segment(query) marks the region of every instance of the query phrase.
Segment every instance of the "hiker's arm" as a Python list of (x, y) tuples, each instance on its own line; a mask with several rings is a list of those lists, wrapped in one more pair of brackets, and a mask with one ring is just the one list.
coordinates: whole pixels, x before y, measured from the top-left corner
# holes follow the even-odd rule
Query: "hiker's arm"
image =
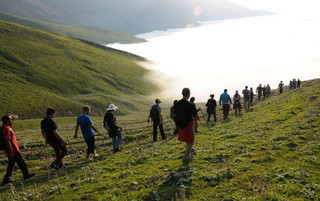
[(43, 129), (41, 129), (41, 133), (45, 140), (46, 144), (48, 143), (47, 140), (46, 134), (45, 133)]
[(159, 121), (160, 119), (159, 125), (162, 123), (161, 112), (157, 112), (159, 113)]
[(53, 135), (54, 133), (55, 137), (62, 141), (63, 144), (66, 145), (68, 144), (66, 143), (58, 132), (57, 129), (55, 130), (53, 130)]
[(93, 125), (92, 123), (90, 126), (95, 132), (97, 132), (100, 136), (100, 133)]
[(149, 123), (150, 122), (150, 118), (151, 118), (149, 114), (148, 117), (147, 122)]
[(9, 158), (12, 159), (13, 159), (14, 155), (14, 153), (12, 149), (11, 142), (6, 140), (5, 139), (5, 143), (6, 147), (9, 152)]
[(200, 121), (200, 118), (198, 114), (195, 116), (196, 120)]
[(78, 128), (79, 130), (79, 124), (77, 124), (75, 130), (74, 138), (77, 138)]

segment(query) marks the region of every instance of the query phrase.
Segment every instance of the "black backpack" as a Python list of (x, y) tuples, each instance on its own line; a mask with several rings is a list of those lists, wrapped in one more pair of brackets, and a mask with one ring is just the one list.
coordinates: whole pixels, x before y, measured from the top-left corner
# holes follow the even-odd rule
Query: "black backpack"
[[(6, 147), (6, 146), (3, 134), (3, 129), (7, 127), (1, 127), (0, 130), (0, 150), (4, 150)], [(12, 134), (10, 130), (11, 136)]]
[(183, 107), (176, 107), (174, 111), (175, 111), (175, 120), (179, 129), (182, 129), (187, 128), (188, 124), (187, 117), (185, 110)]
[(153, 105), (151, 108), (150, 112), (150, 116), (153, 121), (159, 121), (160, 120), (159, 117), (158, 109), (158, 105)]

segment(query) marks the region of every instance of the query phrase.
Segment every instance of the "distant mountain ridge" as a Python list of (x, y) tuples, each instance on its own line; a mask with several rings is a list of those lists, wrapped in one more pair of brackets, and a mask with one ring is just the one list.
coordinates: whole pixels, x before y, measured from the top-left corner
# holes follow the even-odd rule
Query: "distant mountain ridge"
[(77, 38), (90, 41), (101, 44), (118, 43), (127, 43), (125, 44), (134, 43), (145, 42), (145, 40), (123, 33), (113, 31), (102, 28), (87, 27), (79, 26), (72, 26), (55, 24), (41, 21), (37, 20), (33, 20), (26, 18), (20, 17), (0, 11), (0, 19), (21, 24), (27, 26), (38, 29), (54, 33), (56, 33), (70, 37)]
[(85, 26), (105, 28), (115, 31), (131, 34), (136, 34), (148, 32), (156, 30), (165, 30), (171, 28), (181, 28), (185, 27), (189, 24), (195, 24), (199, 21), (221, 19), (245, 17), (259, 15), (262, 13), (252, 11), (244, 7), (226, 0), (160, 0), (116, 0), (79, 0), (75, 1), (71, 0), (9, 0), (0, 0), (0, 11), (10, 13), (18, 16), (64, 25)]

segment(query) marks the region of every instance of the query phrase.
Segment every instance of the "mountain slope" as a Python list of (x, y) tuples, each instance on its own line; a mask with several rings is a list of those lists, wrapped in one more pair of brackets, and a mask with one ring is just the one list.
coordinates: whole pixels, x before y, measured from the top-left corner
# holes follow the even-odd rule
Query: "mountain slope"
[[(209, 20), (233, 18), (254, 16), (259, 14), (244, 7), (226, 0), (200, 0), (196, 1), (192, 0), (164, 0), (160, 1), (156, 0), (115, 0), (79, 0), (75, 1), (69, 0), (9, 0), (0, 0), (1, 5), (0, 10), (9, 13), (19, 16), (58, 24), (98, 27), (131, 34), (135, 34), (171, 28), (183, 28), (190, 24), (195, 24), (200, 20)], [(200, 8), (200, 13), (195, 12), (196, 8)]]
[[(0, 74), (1, 78), (0, 83), (2, 87), (0, 91), (2, 95), (0, 103), (0, 108), (1, 114), (8, 113), (16, 113), (24, 117), (31, 117), (42, 116), (47, 107), (51, 106), (59, 110), (60, 115), (71, 115), (77, 113), (84, 104), (94, 105), (93, 112), (103, 112), (108, 103), (117, 101), (121, 104), (124, 112), (138, 108), (143, 104), (133, 97), (147, 95), (153, 88), (152, 84), (147, 83), (144, 78), (148, 72), (135, 63), (143, 60), (143, 58), (124, 52), (108, 48), (90, 45), (81, 41), (63, 36), (57, 35), (11, 23), (0, 20), (0, 60), (1, 70)], [(132, 101), (139, 102), (133, 105)]]
[(2, 12), (0, 12), (0, 19), (12, 22), (21, 24), (27, 26), (49, 32), (56, 33), (70, 37), (83, 39), (86, 40), (101, 44), (114, 43), (127, 43), (125, 44), (134, 43), (145, 42), (145, 40), (132, 36), (122, 33), (100, 28), (89, 27), (73, 26), (60, 25), (36, 20), (32, 20), (16, 16)]
[[(16, 171), (13, 177), (16, 181), (11, 188), (8, 184), (0, 187), (0, 196), (5, 199), (50, 200), (108, 200), (112, 201), (143, 200), (156, 200), (158, 194), (158, 200), (266, 200), (318, 200), (320, 191), (319, 185), (320, 177), (319, 170), (320, 144), (320, 79), (302, 82), (302, 88), (290, 91), (285, 90), (283, 94), (274, 93), (271, 98), (256, 104), (249, 111), (243, 111), (243, 116), (235, 116), (232, 110), (229, 115), (230, 121), (223, 121), (221, 107), (217, 109), (218, 121), (215, 125), (207, 126), (205, 116), (200, 122), (201, 127), (196, 135), (194, 148), (198, 151), (192, 163), (186, 164), (181, 163), (185, 145), (168, 133), (173, 132), (174, 124), (168, 116), (168, 109), (163, 110), (164, 122), (168, 140), (152, 143), (151, 125), (146, 123), (146, 115), (148, 111), (142, 110), (129, 116), (118, 116), (118, 122), (123, 128), (124, 138), (122, 146), (122, 152), (112, 154), (111, 140), (105, 138), (106, 132), (102, 136), (96, 135), (96, 145), (99, 158), (89, 162), (85, 160), (85, 149), (86, 145), (83, 139), (73, 139), (75, 118), (56, 118), (60, 131), (65, 139), (69, 139), (68, 156), (63, 160), (68, 168), (53, 171), (49, 166), (53, 160), (53, 151), (51, 147), (45, 144), (44, 140), (39, 138), (39, 127), (40, 119), (16, 121), (14, 127), (22, 152), (31, 171), (36, 171), (37, 175), (29, 181), (25, 182), (21, 185), (21, 173)], [(103, 131), (102, 117), (92, 118), (99, 131)], [(5, 172), (7, 156), (1, 155), (0, 160), (0, 171)]]

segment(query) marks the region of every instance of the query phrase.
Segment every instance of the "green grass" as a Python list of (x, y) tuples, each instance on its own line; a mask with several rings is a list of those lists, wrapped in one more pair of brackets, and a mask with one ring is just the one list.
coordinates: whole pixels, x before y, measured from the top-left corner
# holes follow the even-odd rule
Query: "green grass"
[(145, 40), (123, 33), (112, 31), (107, 29), (94, 27), (72, 26), (63, 25), (45, 22), (42, 21), (29, 19), (13, 15), (0, 11), (0, 19), (20, 24), (37, 29), (63, 35), (68, 37), (77, 38), (89, 41), (92, 41), (99, 44), (120, 43), (136, 43), (145, 42)]
[(144, 59), (135, 55), (105, 47), (89, 42), (82, 42), (78, 40), (59, 35), (53, 34), (16, 24), (0, 20), (0, 64), (1, 68), (0, 77), (0, 92), (1, 96), (0, 103), (0, 115), (7, 113), (18, 114), (21, 118), (42, 117), (45, 112), (47, 107), (52, 107), (56, 108), (60, 116), (68, 116), (80, 113), (83, 105), (87, 104), (92, 106), (93, 114), (97, 114), (102, 115), (109, 103), (117, 103), (120, 107), (119, 113), (121, 114), (130, 112), (139, 108), (144, 108), (149, 99), (145, 97), (156, 89), (154, 85), (149, 83), (145, 78), (149, 72), (136, 63), (140, 61), (144, 61)]
[[(124, 127), (124, 141), (122, 147), (122, 152), (113, 155), (110, 141), (105, 132), (100, 136), (96, 136), (97, 141), (96, 146), (100, 157), (90, 162), (85, 162), (85, 144), (82, 138), (73, 139), (75, 121), (75, 117), (60, 117), (56, 119), (63, 137), (69, 140), (68, 157), (64, 159), (68, 168), (57, 171), (49, 168), (49, 164), (53, 161), (54, 157), (52, 148), (45, 144), (41, 136), (39, 128), (40, 119), (16, 121), (14, 127), (22, 153), (31, 171), (37, 173), (35, 178), (21, 184), (21, 173), (15, 169), (13, 177), (16, 181), (12, 186), (8, 185), (0, 187), (0, 194), (3, 199), (40, 200), (145, 200), (153, 189), (158, 192), (161, 200), (221, 200), (225, 199), (244, 200), (319, 200), (320, 164), (319, 160), (320, 154), (319, 136), (320, 128), (320, 79), (302, 82), (302, 88), (278, 95), (276, 91), (271, 98), (257, 104), (248, 111), (242, 111), (242, 116), (235, 116), (233, 111), (230, 112), (230, 121), (222, 121), (222, 109), (218, 107), (218, 121), (215, 125), (211, 124), (207, 125), (205, 121), (205, 117), (201, 119), (199, 131), (196, 136), (194, 147), (198, 153), (194, 160), (189, 164), (182, 164), (182, 157), (185, 145), (172, 136), (173, 128), (173, 122), (169, 118), (168, 108), (164, 108), (165, 130), (169, 139), (152, 144), (151, 125), (146, 123), (148, 110), (144, 110), (124, 116), (118, 116), (118, 123)], [(191, 170), (192, 176), (176, 181), (174, 185), (161, 184), (170, 172), (179, 172), (183, 170)], [(93, 117), (94, 124), (102, 131), (102, 117)], [(0, 170), (4, 175), (6, 157), (0, 156)], [(184, 185), (184, 190), (180, 184)]]

